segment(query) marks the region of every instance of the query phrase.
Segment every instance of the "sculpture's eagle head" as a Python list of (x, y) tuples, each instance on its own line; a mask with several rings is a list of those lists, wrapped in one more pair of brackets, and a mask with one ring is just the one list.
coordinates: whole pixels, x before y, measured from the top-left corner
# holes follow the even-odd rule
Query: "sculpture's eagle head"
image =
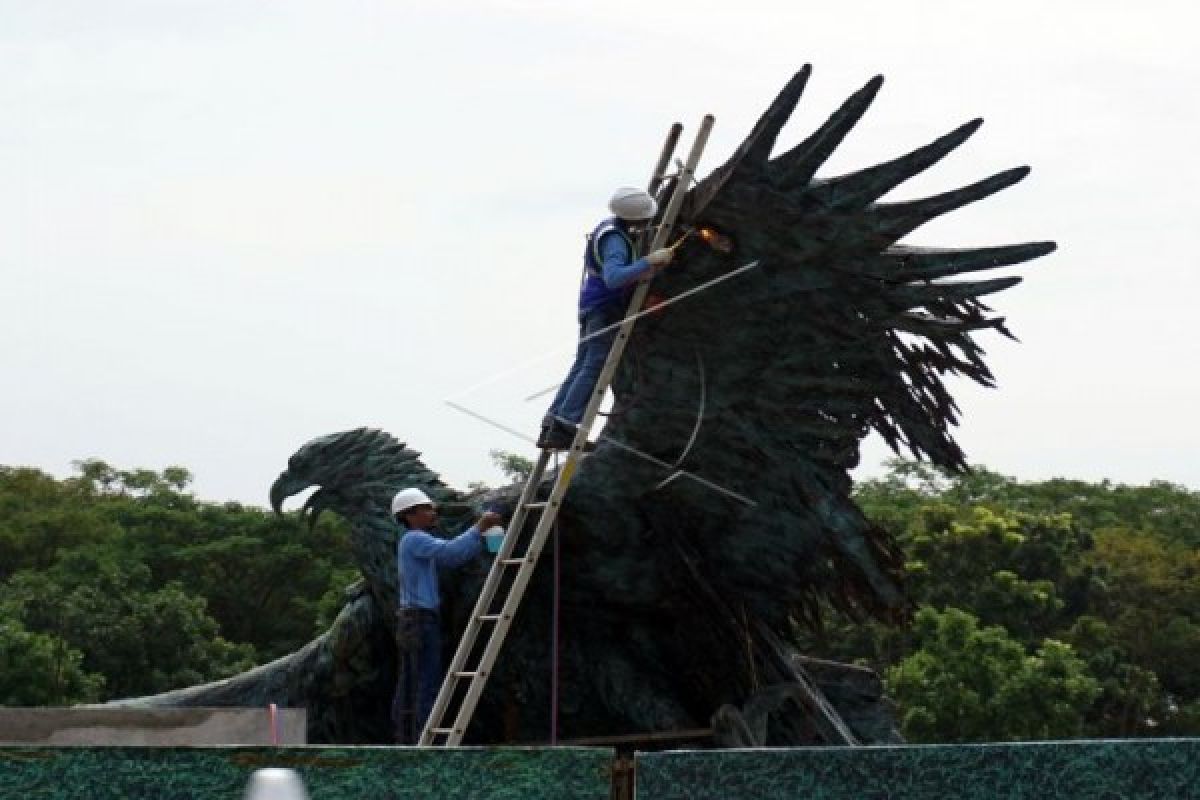
[(301, 447), (288, 459), (288, 465), (271, 486), (269, 495), (272, 508), (279, 514), (286, 499), (314, 486), (319, 488), (306, 499), (302, 512), (311, 527), (323, 511), (331, 511), (350, 521), (353, 556), (372, 592), (388, 607), (393, 602), (395, 590), (395, 546), (398, 527), (390, 515), (391, 498), (402, 487), (419, 487), (439, 503), (445, 524), (453, 525), (470, 511), (460, 494), (449, 488), (420, 461), (419, 454), (386, 432), (364, 427), (314, 438)]
[(418, 453), (409, 449), (389, 434), (376, 429), (359, 428), (313, 439), (302, 446), (289, 458), (287, 469), (280, 474), (270, 489), (270, 501), (273, 509), (279, 513), (285, 499), (314, 486), (320, 487), (305, 502), (303, 512), (311, 525), (324, 510), (332, 510), (345, 516), (373, 507), (387, 512), (392, 494), (403, 484), (420, 486), (436, 493), (442, 486), (440, 480), (420, 463)]

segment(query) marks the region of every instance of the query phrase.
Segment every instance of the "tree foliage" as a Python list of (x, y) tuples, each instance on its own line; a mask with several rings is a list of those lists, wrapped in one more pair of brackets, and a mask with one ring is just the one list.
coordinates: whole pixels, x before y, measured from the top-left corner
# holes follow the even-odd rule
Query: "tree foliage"
[(186, 491), (192, 475), (185, 467), (121, 470), (95, 458), (76, 462), (77, 476), (61, 481), (35, 469), (0, 467), (0, 686), (0, 702), (7, 704), (65, 704), (152, 693), (227, 676), (300, 648), (318, 632), (319, 605), (335, 581), (351, 582), (345, 527), (338, 519), (325, 519), (311, 529), (296, 520), (234, 503), (201, 503)]
[(493, 463), (505, 476), (509, 480), (514, 483), (522, 483), (528, 480), (535, 466), (532, 460), (524, 456), (508, 451), (497, 449), (493, 449), (488, 452)]
[(1162, 481), (1139, 487), (1058, 479), (1026, 483), (979, 467), (959, 476), (923, 464), (896, 460), (886, 476), (860, 484), (856, 498), (867, 514), (896, 533), (905, 554), (908, 589), (919, 611), (910, 630), (848, 621), (830, 612), (823, 632), (799, 632), (800, 646), (819, 655), (868, 664), (887, 676), (889, 689), (900, 702), (904, 733), (917, 742), (1066, 736), (1128, 736), (1199, 732), (1200, 682), (1192, 667), (1200, 658), (1200, 494)]
[[(872, 518), (894, 531), (904, 554), (909, 592), (918, 610), (909, 629), (850, 620), (829, 612), (819, 633), (796, 629), (799, 646), (809, 654), (868, 664), (884, 675), (905, 735), (913, 742), (1200, 734), (1200, 544), (1200, 494), (1162, 481), (1139, 487), (1065, 480), (1022, 482), (981, 468), (956, 476), (916, 463), (896, 461), (886, 476), (860, 484), (856, 499)], [(296, 519), (233, 503), (200, 503), (187, 490), (192, 475), (183, 467), (123, 470), (94, 459), (77, 462), (78, 474), (62, 481), (35, 469), (0, 466), (0, 705), (61, 705), (149, 693), (218, 678), (296, 650), (332, 622), (358, 575), (348, 556), (347, 531), (342, 521), (325, 516), (311, 530)], [(504, 454), (496, 461), (512, 475), (524, 465)]]
[(974, 741), (1070, 738), (1082, 735), (1085, 711), (1100, 693), (1100, 687), (1070, 646), (1052, 639), (1044, 639), (1032, 654), (1001, 626), (980, 627), (977, 618), (954, 607), (941, 612), (927, 606), (917, 614), (914, 622), (915, 650), (887, 672), (889, 689), (903, 708), (901, 728), (911, 739), (924, 740)]
[(65, 705), (95, 700), (100, 696), (104, 683), (104, 676), (87, 672), (82, 665), (83, 655), (59, 637), (29, 631), (4, 608), (0, 608), (0, 663), (0, 706)]

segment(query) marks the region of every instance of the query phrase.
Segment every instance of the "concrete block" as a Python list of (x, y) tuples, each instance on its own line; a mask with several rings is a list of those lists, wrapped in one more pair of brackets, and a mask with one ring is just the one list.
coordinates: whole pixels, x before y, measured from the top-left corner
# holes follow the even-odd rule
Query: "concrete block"
[[(267, 708), (117, 708), (79, 707), (75, 708), (0, 708), (0, 745), (22, 744), (56, 746), (202, 746), (225, 745), (272, 745), (271, 715)], [(306, 744), (306, 711), (302, 708), (281, 708), (275, 713), (279, 744)]]

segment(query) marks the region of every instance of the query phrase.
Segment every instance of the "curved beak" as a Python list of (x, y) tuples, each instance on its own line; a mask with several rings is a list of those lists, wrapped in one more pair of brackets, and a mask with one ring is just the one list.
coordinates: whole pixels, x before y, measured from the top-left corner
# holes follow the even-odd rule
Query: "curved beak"
[(331, 494), (328, 490), (321, 488), (309, 496), (302, 510), (302, 515), (306, 521), (310, 532), (312, 531), (316, 524), (321, 513), (332, 505), (332, 499)]
[(309, 481), (297, 478), (285, 470), (279, 476), (271, 486), (269, 493), (271, 507), (277, 515), (282, 513), (282, 504), (287, 498), (307, 488), (312, 485)]

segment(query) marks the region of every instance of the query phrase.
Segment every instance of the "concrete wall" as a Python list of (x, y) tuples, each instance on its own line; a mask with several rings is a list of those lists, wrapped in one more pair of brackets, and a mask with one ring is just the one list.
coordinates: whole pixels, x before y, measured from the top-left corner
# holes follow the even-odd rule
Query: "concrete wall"
[[(171, 746), (272, 745), (270, 712), (264, 708), (0, 708), (0, 745), (25, 744), (52, 746)], [(279, 744), (304, 744), (306, 740), (306, 713), (304, 709), (287, 708), (277, 710), (276, 719)]]

